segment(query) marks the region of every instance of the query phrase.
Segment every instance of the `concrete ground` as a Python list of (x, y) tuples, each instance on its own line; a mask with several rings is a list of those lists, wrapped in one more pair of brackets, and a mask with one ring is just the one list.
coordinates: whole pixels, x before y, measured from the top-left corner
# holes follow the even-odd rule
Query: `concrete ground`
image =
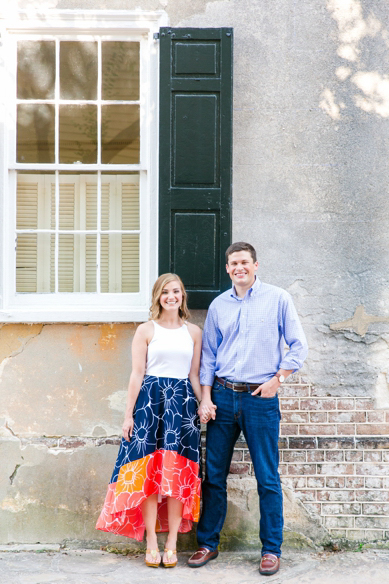
[(383, 584), (389, 581), (389, 550), (372, 550), (334, 553), (286, 550), (284, 553), (279, 573), (270, 577), (261, 576), (258, 572), (258, 555), (251, 552), (241, 553), (221, 553), (217, 559), (198, 569), (190, 569), (186, 564), (189, 553), (180, 553), (178, 567), (171, 569), (153, 569), (145, 566), (141, 555), (124, 556), (96, 550), (59, 550), (45, 551), (41, 549), (34, 551), (26, 551), (23, 546), (5, 548), (14, 551), (4, 551), (4, 547), (0, 549), (0, 584), (7, 584), (133, 584), (150, 584), (154, 583), (179, 584), (217, 584), (248, 584), (260, 582), (278, 584)]

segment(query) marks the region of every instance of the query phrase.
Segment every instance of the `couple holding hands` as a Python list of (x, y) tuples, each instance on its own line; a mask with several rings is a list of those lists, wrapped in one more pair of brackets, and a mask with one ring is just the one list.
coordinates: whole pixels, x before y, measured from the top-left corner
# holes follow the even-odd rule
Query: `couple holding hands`
[[(129, 383), (127, 404), (120, 448), (101, 514), (96, 525), (97, 529), (141, 540), (146, 530), (147, 547), (145, 561), (149, 567), (174, 567), (177, 563), (176, 541), (178, 532), (189, 532), (193, 522), (198, 522), (197, 533), (198, 549), (187, 562), (190, 567), (200, 567), (217, 557), (220, 534), (227, 512), (227, 479), (235, 443), (242, 430), (249, 449), (258, 486), (260, 510), (260, 536), (262, 547), (259, 570), (262, 575), (276, 574), (280, 565), (283, 523), (282, 493), (278, 467), (278, 445), (280, 414), (277, 391), (288, 375), (300, 368), (307, 354), (306, 339), (290, 295), (282, 289), (261, 282), (256, 275), (258, 264), (255, 249), (249, 243), (237, 242), (226, 250), (226, 269), (232, 281), (232, 288), (218, 296), (210, 305), (202, 334), (200, 328), (188, 322), (187, 296), (181, 279), (176, 274), (162, 274), (154, 284), (150, 311), (151, 319), (137, 328), (132, 345), (132, 371)], [(200, 422), (207, 423), (205, 481), (201, 480)], [(163, 554), (158, 550), (157, 532), (168, 532)], [(203, 503), (200, 517), (200, 495)]]

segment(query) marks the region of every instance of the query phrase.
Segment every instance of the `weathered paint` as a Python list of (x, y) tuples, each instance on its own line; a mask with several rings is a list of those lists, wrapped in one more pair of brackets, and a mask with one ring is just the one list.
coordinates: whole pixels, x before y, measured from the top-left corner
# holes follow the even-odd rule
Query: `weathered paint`
[[(389, 496), (387, 442), (382, 433), (388, 425), (389, 313), (389, 181), (388, 4), (371, 0), (310, 0), (303, 2), (252, 0), (143, 0), (142, 9), (167, 11), (171, 27), (234, 27), (233, 239), (250, 241), (258, 249), (261, 279), (291, 291), (308, 337), (310, 352), (301, 380), (289, 389), (291, 399), (285, 399), (285, 439), (284, 482), (298, 496), (344, 497), (344, 493)], [(130, 345), (136, 325), (90, 325), (3, 326), (0, 332), (0, 430), (6, 471), (1, 486), (7, 510), (1, 511), (1, 541), (89, 541), (100, 538), (93, 528), (115, 457), (131, 363)], [(348, 514), (347, 502), (303, 501), (301, 514), (285, 490), (287, 525), (303, 539), (308, 532), (306, 510), (316, 519), (324, 508), (323, 526), (341, 537), (388, 537), (378, 519)], [(131, 10), (139, 7), (139, 0), (20, 0), (14, 4), (23, 9), (36, 8), (44, 12), (51, 8)], [(239, 512), (248, 505), (253, 513), (256, 504), (253, 478), (235, 474), (231, 486), (232, 515), (224, 545), (242, 533)], [(257, 520), (244, 510), (250, 535)], [(206, 311), (193, 311), (193, 320), (201, 325)], [(237, 487), (249, 488), (249, 502)], [(244, 459), (239, 470), (250, 468)], [(334, 428), (339, 434), (323, 435)], [(352, 405), (354, 418), (347, 418)], [(370, 461), (360, 460), (361, 451)], [(362, 408), (360, 399), (370, 403)], [(359, 474), (346, 474), (354, 468)]]

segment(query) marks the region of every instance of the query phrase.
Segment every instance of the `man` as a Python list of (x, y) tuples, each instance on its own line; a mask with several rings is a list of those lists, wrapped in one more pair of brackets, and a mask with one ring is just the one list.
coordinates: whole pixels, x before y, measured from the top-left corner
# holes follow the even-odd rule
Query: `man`
[[(188, 561), (190, 567), (200, 567), (217, 557), (220, 534), (227, 511), (227, 479), (235, 443), (242, 430), (248, 446), (256, 477), (260, 504), (260, 537), (262, 544), (262, 556), (259, 569), (261, 574), (271, 575), (279, 571), (283, 524), (282, 493), (278, 467), (278, 445), (280, 414), (277, 390), (289, 375), (301, 367), (307, 355), (306, 339), (290, 295), (282, 289), (261, 282), (256, 276), (258, 265), (255, 249), (249, 243), (239, 242), (231, 245), (226, 252), (226, 269), (232, 281), (232, 288), (218, 296), (210, 305), (204, 327), (201, 370), (202, 400), (199, 411), (202, 420), (207, 420), (206, 473), (203, 485), (203, 509), (197, 531), (198, 549)], [(285, 354), (285, 341), (290, 349)]]

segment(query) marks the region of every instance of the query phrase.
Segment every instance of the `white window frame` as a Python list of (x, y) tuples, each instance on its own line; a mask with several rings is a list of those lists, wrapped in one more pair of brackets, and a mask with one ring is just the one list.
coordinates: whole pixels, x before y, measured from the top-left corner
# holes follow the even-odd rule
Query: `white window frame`
[[(0, 86), (9, 88), (3, 95), (0, 117), (0, 124), (4, 127), (3, 152), (0, 144), (0, 155), (3, 159), (2, 164), (0, 192), (0, 211), (2, 215), (2, 268), (0, 272), (0, 322), (140, 322), (148, 319), (151, 287), (158, 274), (158, 86), (159, 43), (154, 37), (160, 27), (168, 25), (166, 12), (132, 11), (112, 11), (48, 10), (46, 14), (19, 12), (0, 23), (1, 28), (3, 61), (8, 64), (0, 73)], [(79, 172), (97, 171), (113, 171), (119, 174), (131, 171), (139, 172), (140, 192), (140, 289), (138, 293), (16, 293), (16, 262), (15, 243), (16, 221), (16, 183), (18, 170), (76, 171), (74, 164), (27, 164), (15, 162), (16, 92), (16, 42), (21, 39), (31, 40), (59, 38), (67, 40), (93, 40), (97, 38), (105, 40), (130, 40), (139, 41), (141, 45), (140, 61), (141, 141), (140, 163), (128, 165), (83, 164)]]

